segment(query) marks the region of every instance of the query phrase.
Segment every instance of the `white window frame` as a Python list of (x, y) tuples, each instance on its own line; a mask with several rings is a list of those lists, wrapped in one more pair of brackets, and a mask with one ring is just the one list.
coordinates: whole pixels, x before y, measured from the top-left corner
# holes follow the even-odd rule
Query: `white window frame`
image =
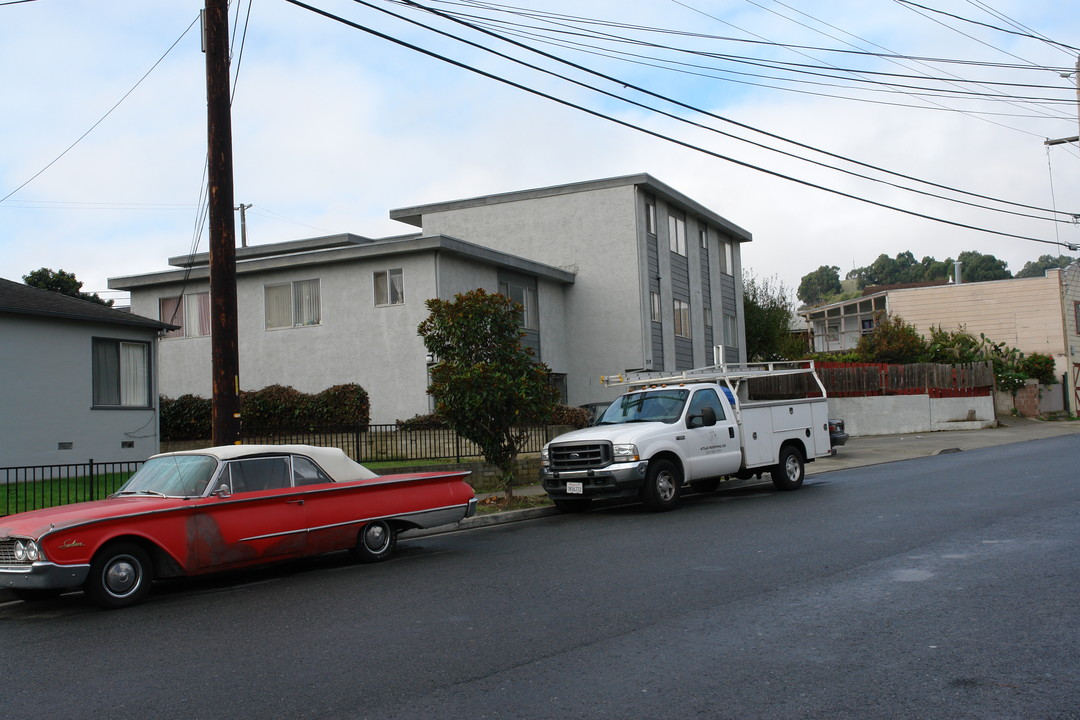
[(404, 277), (402, 268), (395, 268), (373, 272), (373, 299), (375, 307), (390, 307), (404, 304)]
[(150, 342), (104, 338), (92, 338), (92, 405), (96, 408), (151, 408)]
[(691, 322), (690, 303), (686, 301), (675, 299), (673, 302), (673, 311), (674, 331), (675, 337), (692, 338), (691, 329)]
[(535, 288), (523, 284), (519, 282), (503, 281), (498, 283), (500, 294), (521, 305), (523, 309), (519, 316), (519, 327), (526, 330), (539, 330), (537, 295)]
[(317, 278), (280, 283), (272, 283), (264, 285), (264, 326), (266, 330), (273, 330), (321, 325), (321, 281)]
[(687, 256), (686, 235), (686, 222), (684, 218), (671, 214), (669, 216), (669, 249), (674, 253), (683, 256)]

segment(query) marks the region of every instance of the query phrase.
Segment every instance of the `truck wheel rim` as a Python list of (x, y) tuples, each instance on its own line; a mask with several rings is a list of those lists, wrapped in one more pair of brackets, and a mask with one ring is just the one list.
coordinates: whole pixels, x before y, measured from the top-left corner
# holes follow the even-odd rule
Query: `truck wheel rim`
[(799, 468), (797, 459), (793, 454), (787, 458), (787, 460), (785, 464), (787, 476), (789, 480), (794, 481), (798, 480), (799, 472)]
[(670, 501), (675, 496), (675, 486), (671, 474), (667, 472), (662, 472), (657, 477), (656, 484), (657, 494), (660, 500), (664, 502)]

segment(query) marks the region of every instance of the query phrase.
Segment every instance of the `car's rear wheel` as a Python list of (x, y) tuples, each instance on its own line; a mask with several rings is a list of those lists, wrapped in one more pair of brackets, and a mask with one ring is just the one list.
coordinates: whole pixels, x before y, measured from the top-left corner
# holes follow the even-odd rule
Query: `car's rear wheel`
[(776, 488), (785, 491), (798, 489), (803, 483), (805, 471), (803, 456), (797, 447), (790, 445), (785, 445), (781, 450), (778, 464), (771, 469), (772, 482)]
[(353, 556), (362, 562), (373, 563), (385, 560), (392, 556), (396, 548), (397, 532), (388, 522), (380, 520), (367, 523), (360, 531), (357, 542), (352, 551)]
[(115, 609), (134, 605), (143, 601), (149, 592), (153, 578), (153, 567), (148, 553), (141, 547), (132, 543), (113, 543), (100, 550), (92, 561), (89, 575), (84, 586), (84, 591), (92, 602), (105, 609)]

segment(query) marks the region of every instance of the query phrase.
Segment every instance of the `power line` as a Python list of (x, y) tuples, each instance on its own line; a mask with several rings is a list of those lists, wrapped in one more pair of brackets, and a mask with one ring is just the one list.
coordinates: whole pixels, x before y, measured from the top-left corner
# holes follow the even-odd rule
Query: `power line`
[(176, 46), (198, 21), (197, 16), (166, 51), (134, 85), (100, 118), (86, 131), (67, 148), (35, 174), (1, 198), (0, 203), (2, 203), (37, 178), (62, 158), (85, 138), (95, 129), (132, 94)]
[(291, 4), (371, 35), (484, 77), (611, 122), (730, 163), (803, 185), (878, 207), (945, 224), (995, 235), (1050, 244), (1060, 244), (1056, 242), (989, 229), (936, 217), (915, 211), (872, 200), (787, 175), (721, 154), (605, 114), (499, 76), (445, 56), (310, 5), (300, 0), (285, 0)]

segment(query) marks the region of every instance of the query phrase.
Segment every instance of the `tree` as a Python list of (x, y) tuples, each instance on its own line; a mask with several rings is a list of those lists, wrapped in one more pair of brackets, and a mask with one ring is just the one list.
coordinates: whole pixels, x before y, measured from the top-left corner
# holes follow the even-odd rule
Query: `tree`
[(830, 296), (841, 292), (841, 285), (839, 275), (839, 266), (820, 266), (818, 269), (802, 277), (797, 293), (797, 297), (808, 305), (820, 303)]
[(83, 283), (77, 280), (73, 273), (68, 273), (63, 270), (55, 271), (44, 267), (23, 276), (25, 284), (32, 287), (59, 293), (100, 304), (109, 307), (113, 306), (113, 300), (105, 300), (95, 293), (85, 293), (81, 291)]
[(558, 392), (549, 382), (549, 368), (534, 359), (532, 350), (521, 345), (522, 332), (519, 325), (522, 307), (503, 296), (478, 289), (456, 296), (452, 302), (431, 298), (425, 303), (431, 314), (417, 327), (426, 348), (437, 360), (431, 371), (431, 382), (428, 391), (435, 399), (437, 414), (462, 437), (477, 443), (486, 461), (498, 467), (506, 497), (512, 499), (515, 460), (526, 440), (528, 427), (547, 422), (558, 400)]
[(793, 305), (783, 284), (774, 278), (757, 279), (747, 273), (743, 275), (743, 304), (747, 357), (749, 361), (769, 361), (802, 357), (807, 349), (803, 343), (791, 334), (791, 325), (795, 314)]
[(1055, 257), (1049, 254), (1040, 256), (1036, 261), (1028, 261), (1020, 271), (1016, 273), (1016, 278), (1044, 277), (1046, 270), (1066, 267), (1078, 259), (1063, 255), (1059, 255)]
[(962, 263), (961, 278), (962, 282), (981, 282), (995, 280), (1012, 278), (1012, 273), (1008, 270), (1006, 261), (997, 259), (995, 256), (974, 251), (965, 251), (960, 253), (957, 259)]
[(856, 350), (859, 355), (867, 362), (904, 364), (921, 362), (926, 356), (928, 351), (928, 343), (913, 325), (907, 323), (900, 317), (887, 314), (883, 312), (875, 315), (875, 325), (873, 332), (860, 337)]

